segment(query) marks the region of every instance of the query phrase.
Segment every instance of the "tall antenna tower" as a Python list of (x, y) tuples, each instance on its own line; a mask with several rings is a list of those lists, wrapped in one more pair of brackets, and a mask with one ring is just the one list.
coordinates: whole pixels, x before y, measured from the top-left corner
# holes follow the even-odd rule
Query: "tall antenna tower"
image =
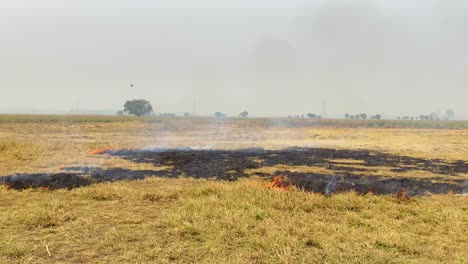
[(190, 114), (195, 115), (197, 114), (197, 104), (198, 99), (197, 90), (196, 92), (197, 87), (195, 85), (193, 86), (192, 87), (192, 100), (193, 98), (192, 105), (192, 113)]
[(194, 96), (192, 108), (192, 115), (196, 115), (197, 111), (197, 98)]
[(329, 117), (328, 116), (326, 105), (325, 98), (322, 103), (322, 107), (320, 116), (325, 119)]

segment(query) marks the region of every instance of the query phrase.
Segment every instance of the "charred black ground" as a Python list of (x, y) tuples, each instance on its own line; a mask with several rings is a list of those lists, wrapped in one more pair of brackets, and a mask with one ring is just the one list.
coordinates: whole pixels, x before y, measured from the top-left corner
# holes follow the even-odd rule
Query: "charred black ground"
[[(144, 179), (146, 177), (178, 177), (211, 178), (221, 180), (235, 181), (240, 177), (248, 177), (247, 169), (255, 169), (267, 166), (285, 165), (294, 166), (313, 166), (327, 168), (332, 174), (301, 173), (286, 171), (278, 171), (272, 174), (257, 173), (256, 175), (268, 178), (278, 175), (287, 176), (293, 184), (305, 190), (327, 194), (345, 191), (355, 191), (359, 193), (372, 192), (378, 194), (387, 194), (396, 193), (404, 189), (410, 195), (421, 195), (427, 193), (446, 193), (450, 191), (457, 193), (467, 193), (468, 180), (455, 177), (460, 173), (468, 173), (468, 163), (464, 161), (448, 162), (437, 159), (430, 160), (363, 150), (342, 150), (315, 148), (292, 148), (280, 150), (249, 149), (243, 150), (194, 150), (190, 149), (176, 150), (132, 150), (108, 151), (103, 154), (116, 157), (138, 163), (148, 163), (157, 166), (167, 166), (171, 168), (167, 170), (134, 170), (119, 168), (106, 169), (85, 167), (67, 168), (64, 173), (48, 174), (21, 174), (1, 177), (0, 182), (14, 189), (22, 189), (32, 187), (46, 187), (50, 189), (71, 188), (87, 185), (98, 182)], [(379, 166), (392, 167), (392, 171), (399, 172), (415, 170), (431, 172), (442, 176), (429, 178), (407, 177), (369, 176), (358, 173), (366, 169)], [(365, 168), (352, 168), (345, 165), (349, 163), (333, 160), (348, 160), (358, 160), (360, 166)]]

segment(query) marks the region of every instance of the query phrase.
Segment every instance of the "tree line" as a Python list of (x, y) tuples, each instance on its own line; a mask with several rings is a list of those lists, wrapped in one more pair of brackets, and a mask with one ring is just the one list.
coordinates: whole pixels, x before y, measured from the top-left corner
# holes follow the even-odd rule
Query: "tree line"
[[(362, 119), (364, 120), (368, 118), (368, 117), (369, 116), (365, 113), (357, 114), (352, 114), (346, 113), (344, 117), (346, 118), (344, 119)], [(376, 115), (371, 115), (369, 118), (372, 119), (379, 120), (383, 117), (382, 116), (381, 114), (374, 114)]]
[[(133, 100), (127, 100), (124, 105), (122, 110), (117, 111), (117, 115), (121, 116), (124, 115), (132, 115), (140, 117), (141, 116), (149, 116), (154, 115), (154, 110), (151, 104), (148, 100), (144, 99), (135, 99)], [(159, 113), (158, 116), (163, 117), (174, 117), (177, 115), (174, 113)], [(223, 117), (227, 117), (227, 115), (221, 112), (214, 112), (214, 116), (219, 118)], [(243, 111), (238, 116), (246, 118), (250, 114), (246, 111)], [(191, 114), (187, 112), (183, 115), (190, 118)]]
[(422, 114), (418, 116), (406, 116), (408, 115), (403, 116), (399, 116), (398, 115), (397, 120), (423, 120), (430, 121), (449, 120), (454, 120), (455, 118), (455, 114), (453, 110), (448, 108), (445, 112), (445, 114), (441, 116), (439, 112), (432, 112), (429, 114)]
[[(141, 116), (148, 116), (153, 115), (153, 108), (151, 104), (148, 100), (142, 99), (136, 99), (132, 100), (127, 100), (123, 106), (123, 110), (119, 110), (116, 115), (132, 115), (140, 117)], [(453, 120), (455, 116), (453, 109), (447, 109), (442, 117), (441, 117), (439, 112), (432, 112), (428, 115), (422, 114), (418, 116), (398, 116), (396, 120), (430, 120), (434, 121), (441, 120)], [(347, 119), (365, 120), (369, 118), (369, 119), (378, 120), (382, 119), (382, 114), (377, 114), (369, 116), (365, 113), (355, 114), (351, 114), (347, 113), (343, 116)], [(321, 116), (313, 113), (308, 113), (306, 116), (302, 114), (300, 115), (288, 115), (289, 118), (305, 118), (305, 117), (313, 119), (317, 118), (321, 118)], [(166, 117), (174, 117), (177, 115), (174, 113), (161, 113), (157, 116)], [(213, 116), (220, 118), (227, 117), (227, 114), (220, 112), (215, 112)], [(239, 117), (247, 118), (249, 116), (249, 112), (243, 110), (239, 115)], [(190, 118), (191, 114), (187, 112), (183, 115)]]

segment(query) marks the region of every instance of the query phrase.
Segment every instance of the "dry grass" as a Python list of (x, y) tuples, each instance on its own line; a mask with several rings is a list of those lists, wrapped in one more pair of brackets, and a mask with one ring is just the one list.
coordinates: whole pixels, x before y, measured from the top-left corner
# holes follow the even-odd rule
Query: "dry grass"
[[(425, 178), (432, 179), (437, 178), (439, 183), (444, 181), (449, 182), (455, 179), (468, 179), (468, 173), (459, 173), (456, 175), (443, 175), (428, 171), (422, 170), (413, 170), (401, 172), (402, 171), (397, 172), (393, 171), (394, 167), (384, 166), (375, 166), (369, 167), (369, 166), (350, 164), (352, 165), (344, 164), (340, 164), (341, 167), (345, 167), (351, 169), (345, 172), (351, 174), (368, 176), (387, 177), (398, 177)], [(278, 171), (285, 171), (303, 173), (323, 174), (332, 175), (341, 172), (326, 167), (314, 166), (294, 166), (281, 164), (274, 166), (266, 166), (256, 169), (249, 169), (244, 172), (250, 175), (269, 174), (273, 174)]]
[[(0, 263), (166, 263), (170, 262), (237, 263), (464, 263), (468, 257), (468, 196), (440, 195), (416, 198), (405, 201), (389, 196), (359, 195), (348, 193), (327, 197), (294, 189), (286, 192), (268, 189), (265, 182), (255, 178), (232, 182), (186, 179), (163, 179), (153, 178), (142, 181), (105, 183), (77, 189), (52, 191), (40, 190), (11, 191), (0, 185)], [(159, 170), (150, 164), (137, 164), (119, 159), (88, 155), (88, 151), (112, 145), (131, 148), (205, 146), (233, 149), (252, 147), (275, 149), (295, 146), (310, 147), (329, 147), (347, 149), (368, 149), (409, 156), (450, 160), (468, 160), (468, 130), (463, 128), (455, 130), (445, 129), (375, 128), (288, 127), (273, 125), (265, 121), (226, 121), (206, 120), (200, 123), (170, 119), (166, 121), (123, 119), (85, 121), (84, 117), (75, 122), (56, 122), (43, 117), (40, 122), (7, 120), (0, 125), (0, 176), (26, 172), (54, 172), (68, 166), (96, 166)], [(265, 167), (250, 173), (283, 170), (303, 172), (329, 173), (326, 168), (279, 165), (274, 167)], [(422, 172), (411, 172), (419, 175), (391, 172), (387, 167), (376, 167), (369, 174), (406, 177), (410, 176), (433, 177)], [(345, 164), (339, 165), (359, 168), (363, 165), (357, 160), (334, 160)], [(48, 258), (47, 246), (52, 254)]]
[[(449, 195), (417, 198), (404, 202), (390, 196), (362, 196), (349, 193), (328, 197), (296, 190), (285, 192), (267, 189), (264, 182), (253, 179), (233, 183), (186, 179), (148, 179), (143, 181), (102, 184), (70, 191), (52, 191), (31, 190), (16, 192), (0, 189), (0, 261), (32, 263), (63, 263), (102, 262), (121, 263), (164, 262), (243, 263), (250, 262), (273, 263), (330, 263), (363, 262), (461, 263), (468, 258), (468, 240), (465, 235), (468, 225), (468, 197)], [(46, 244), (52, 253), (52, 257), (47, 257)]]
[(287, 165), (279, 164), (281, 165), (271, 166), (264, 166), (260, 168), (256, 169), (250, 169), (246, 170), (246, 173), (249, 174), (254, 175), (259, 173), (272, 174), (276, 172), (277, 171), (285, 171), (296, 172), (307, 173), (328, 174), (332, 174), (333, 172), (334, 171), (323, 167), (313, 166), (295, 166)]

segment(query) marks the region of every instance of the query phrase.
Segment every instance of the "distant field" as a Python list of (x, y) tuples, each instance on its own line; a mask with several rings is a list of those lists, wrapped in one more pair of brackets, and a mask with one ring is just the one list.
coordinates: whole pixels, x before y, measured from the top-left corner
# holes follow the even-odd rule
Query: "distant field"
[[(412, 120), (374, 120), (368, 119), (364, 120), (328, 119), (292, 118), (248, 118), (228, 117), (226, 118), (221, 118), (223, 123), (235, 123), (255, 124), (255, 126), (273, 126), (296, 127), (313, 127), (320, 126), (343, 127), (374, 127), (397, 128), (431, 128), (438, 129), (442, 128), (453, 129), (468, 129), (468, 121), (434, 121)], [(211, 123), (218, 118), (210, 117), (142, 117), (120, 116), (103, 116), (81, 115), (4, 115), (0, 114), (0, 123), (58, 123), (107, 122), (166, 122), (172, 121), (180, 122), (184, 120), (189, 122), (194, 119), (198, 122), (207, 123)]]
[[(468, 257), (468, 197), (448, 191), (443, 194), (410, 198), (394, 193), (385, 194), (346, 192), (329, 196), (304, 191), (296, 187), (283, 191), (266, 187), (277, 171), (299, 180), (309, 177), (352, 177), (365, 182), (365, 177), (374, 177), (430, 186), (442, 185), (467, 187), (468, 173), (465, 169), (468, 161), (468, 122), (278, 119), (252, 118), (177, 118), (97, 116), (36, 116), (0, 115), (0, 176), (51, 174), (72, 170), (90, 171), (90, 177), (98, 182), (70, 190), (42, 188), (13, 190), (9, 184), (0, 186), (0, 263), (81, 263), (85, 262), (116, 263), (185, 263), (189, 262), (220, 263), (464, 263)], [(160, 149), (182, 149), (188, 146), (198, 151), (163, 154), (157, 154)], [(240, 149), (266, 149), (254, 158), (252, 152), (239, 152)], [(132, 151), (101, 153), (99, 149), (128, 149)], [(215, 179), (224, 172), (232, 182)], [(111, 182), (113, 173), (122, 178)], [(217, 152), (203, 152), (206, 148)]]

